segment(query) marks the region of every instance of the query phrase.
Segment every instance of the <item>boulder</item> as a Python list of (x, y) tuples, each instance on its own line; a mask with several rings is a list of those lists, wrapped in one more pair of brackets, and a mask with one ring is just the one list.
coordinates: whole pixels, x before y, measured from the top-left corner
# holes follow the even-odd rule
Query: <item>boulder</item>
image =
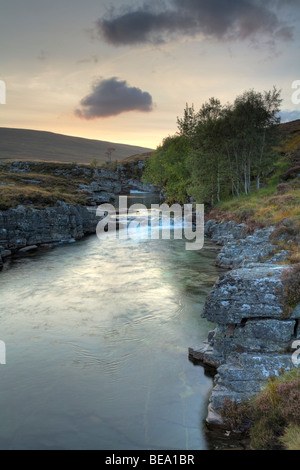
[(231, 271), (220, 277), (207, 298), (202, 316), (208, 320), (222, 325), (241, 323), (246, 319), (255, 318), (270, 318), (281, 319), (284, 314), (284, 306), (281, 301), (282, 289), (282, 284), (281, 277), (287, 266), (262, 264), (257, 263)]

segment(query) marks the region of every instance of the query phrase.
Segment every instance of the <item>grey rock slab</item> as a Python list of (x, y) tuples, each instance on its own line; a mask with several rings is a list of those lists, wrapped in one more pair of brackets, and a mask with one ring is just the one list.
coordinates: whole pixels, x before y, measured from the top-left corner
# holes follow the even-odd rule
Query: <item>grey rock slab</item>
[(244, 319), (255, 318), (266, 318), (281, 319), (283, 315), (283, 306), (281, 301), (282, 289), (281, 275), (286, 267), (276, 265), (254, 264), (244, 268), (240, 268), (229, 272), (222, 276), (218, 280), (207, 298), (202, 316), (210, 321), (221, 324), (232, 324), (241, 323)]

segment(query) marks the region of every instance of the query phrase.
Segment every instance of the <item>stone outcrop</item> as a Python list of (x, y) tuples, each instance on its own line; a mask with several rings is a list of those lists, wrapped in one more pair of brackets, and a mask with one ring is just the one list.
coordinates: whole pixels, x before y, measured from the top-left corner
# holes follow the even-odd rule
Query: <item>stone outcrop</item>
[[(223, 229), (229, 230), (233, 225), (216, 224), (210, 221), (206, 229), (206, 234), (215, 235), (215, 241), (223, 240), (223, 247), (216, 262), (226, 268), (237, 268), (227, 272), (219, 278), (206, 300), (202, 316), (217, 326), (209, 333), (207, 341), (197, 350), (190, 349), (190, 359), (215, 369), (214, 386), (210, 397), (207, 421), (211, 425), (222, 424), (220, 413), (226, 399), (241, 401), (250, 398), (261, 390), (269, 377), (278, 375), (284, 370), (288, 370), (294, 367), (292, 359), (292, 345), (294, 340), (299, 338), (300, 305), (287, 317), (283, 294), (283, 273), (290, 267), (274, 264), (276, 257), (271, 257), (269, 261), (252, 263), (272, 253), (276, 247), (269, 242), (270, 230), (260, 230), (248, 237), (240, 226), (235, 227), (232, 233), (223, 233)], [(233, 235), (239, 232), (246, 236), (240, 240)]]
[(114, 202), (117, 196), (130, 193), (130, 191), (153, 192), (157, 190), (151, 185), (143, 184), (140, 179), (141, 175), (139, 172), (143, 168), (139, 165), (138, 169), (138, 177), (133, 178), (126, 165), (120, 165), (113, 170), (111, 169), (102, 168), (94, 170), (93, 175), (93, 181), (86, 184), (79, 184), (79, 190), (89, 195), (88, 200), (88, 204), (91, 206), (96, 206), (102, 203), (110, 202)]
[(89, 234), (95, 233), (97, 223), (99, 220), (94, 212), (88, 210), (84, 207), (62, 203), (57, 207), (52, 207), (41, 210), (19, 206), (18, 208), (5, 211), (0, 211), (0, 268), (3, 264), (3, 260), (15, 253), (27, 251), (44, 244), (51, 244), (72, 239), (78, 240)]
[(247, 237), (248, 233), (248, 228), (246, 224), (242, 224), (236, 225), (233, 221), (227, 222), (219, 223), (215, 220), (211, 219), (206, 222), (205, 227), (205, 236), (209, 238), (214, 242), (219, 245), (224, 245), (232, 241), (238, 241)]
[(216, 262), (217, 266), (227, 269), (235, 269), (252, 263), (261, 262), (267, 260), (268, 263), (282, 263), (290, 252), (285, 250), (277, 250), (277, 248), (271, 241), (271, 239), (274, 228), (270, 227), (255, 230), (253, 234), (249, 235), (247, 225), (243, 224), (236, 225), (233, 221), (220, 223), (214, 220), (209, 220), (205, 226), (205, 235), (218, 245), (222, 247), (217, 257)]
[[(84, 193), (87, 197), (87, 205), (92, 206), (96, 206), (103, 203), (113, 203), (118, 195), (131, 193), (129, 191), (156, 192), (157, 190), (153, 185), (147, 184), (143, 184), (141, 180), (145, 165), (144, 161), (137, 161), (125, 164), (121, 164), (111, 167), (87, 167), (80, 165), (68, 165), (65, 167), (50, 168), (48, 164), (48, 172), (51, 171), (54, 176), (69, 178), (74, 180), (74, 189), (80, 193)], [(44, 165), (40, 162), (16, 162), (9, 164), (7, 171), (10, 173), (19, 173), (26, 177), (26, 173), (34, 172), (36, 174), (44, 172)], [(26, 183), (37, 184), (42, 184), (39, 180), (26, 179)], [(80, 181), (76, 185), (76, 177)]]
[[(0, 270), (3, 266), (3, 261), (16, 253), (25, 253), (33, 250), (44, 244), (51, 244), (71, 239), (78, 240), (87, 235), (95, 232), (98, 221), (95, 210), (89, 210), (83, 206), (76, 206), (57, 201), (57, 207), (50, 207), (38, 210), (33, 207), (18, 206), (17, 208), (0, 211)], [(95, 207), (103, 203), (115, 203), (117, 196), (123, 194), (127, 194), (131, 191), (156, 192), (156, 188), (151, 185), (144, 185), (141, 181), (145, 163), (141, 161), (136, 161), (111, 167), (89, 167), (78, 165), (58, 165), (39, 162), (16, 162), (1, 164), (10, 173), (17, 173), (22, 175), (27, 183), (39, 185), (41, 181), (26, 178), (26, 174), (31, 173), (43, 175), (45, 171), (53, 176), (72, 179), (74, 186), (74, 190), (85, 195), (87, 199), (87, 206)]]
[(273, 229), (264, 229), (256, 230), (253, 235), (249, 235), (245, 238), (241, 239), (236, 239), (227, 243), (221, 250), (217, 259), (217, 265), (227, 269), (232, 269), (255, 262), (259, 262), (273, 254), (276, 247), (270, 243), (269, 239)]

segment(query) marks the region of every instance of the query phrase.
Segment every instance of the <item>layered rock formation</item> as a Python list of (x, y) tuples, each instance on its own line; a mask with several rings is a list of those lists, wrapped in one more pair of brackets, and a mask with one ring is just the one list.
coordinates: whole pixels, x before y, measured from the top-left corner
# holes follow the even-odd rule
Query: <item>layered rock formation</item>
[[(283, 371), (294, 367), (292, 360), (292, 344), (299, 336), (300, 305), (287, 315), (283, 293), (284, 286), (283, 275), (290, 267), (276, 264), (276, 256), (272, 255), (276, 247), (269, 242), (270, 230), (258, 230), (251, 236), (247, 236), (244, 227), (210, 222), (205, 231), (214, 239), (224, 245), (217, 259), (219, 265), (236, 268), (221, 276), (207, 298), (202, 316), (217, 325), (215, 330), (211, 331), (206, 342), (197, 351), (190, 349), (191, 360), (199, 361), (206, 366), (213, 367), (216, 371), (213, 388), (209, 403), (209, 410), (207, 421), (210, 425), (221, 424), (220, 412), (226, 399), (241, 401), (249, 398), (260, 391), (269, 377), (278, 375)], [(242, 239), (234, 238), (237, 233), (245, 235)], [(267, 261), (258, 262), (266, 256), (270, 256)]]
[[(43, 182), (38, 180), (31, 180), (26, 177), (26, 173), (44, 174), (44, 166), (48, 165), (47, 172), (53, 176), (67, 178), (74, 181), (74, 191), (84, 194), (87, 198), (87, 205), (92, 206), (96, 206), (103, 203), (115, 201), (117, 196), (121, 194), (127, 194), (132, 190), (151, 192), (155, 192), (156, 188), (149, 184), (142, 184), (141, 179), (145, 165), (144, 161), (136, 161), (125, 164), (120, 164), (111, 168), (107, 167), (95, 167), (95, 168), (78, 165), (61, 165), (56, 167), (55, 164), (44, 164), (40, 162), (16, 162), (9, 164), (3, 164), (9, 173), (15, 173), (22, 174), (28, 183), (39, 185)], [(78, 183), (75, 182), (78, 178)]]
[(89, 211), (84, 207), (71, 205), (62, 203), (57, 207), (52, 207), (41, 210), (19, 206), (18, 208), (5, 211), (0, 211), (0, 268), (3, 264), (3, 260), (17, 252), (29, 250), (44, 244), (51, 244), (72, 239), (78, 240), (89, 234), (95, 233), (97, 222), (99, 221), (94, 212)]
[(140, 179), (142, 175), (142, 171), (145, 163), (141, 162), (137, 166), (135, 171), (136, 177), (133, 176), (128, 167), (129, 166), (120, 165), (113, 170), (104, 168), (100, 169), (95, 169), (93, 172), (93, 181), (89, 183), (79, 185), (79, 190), (85, 193), (89, 194), (88, 201), (88, 205), (95, 206), (107, 202), (114, 202), (117, 196), (123, 194), (127, 194), (132, 190), (144, 192), (154, 192), (157, 190), (151, 185), (143, 184)]
[[(83, 206), (67, 204), (63, 202), (57, 201), (56, 207), (49, 207), (38, 210), (34, 207), (25, 207), (21, 205), (13, 209), (0, 211), (0, 270), (5, 259), (16, 253), (23, 253), (34, 249), (44, 244), (51, 244), (72, 239), (78, 240), (86, 235), (95, 233), (98, 220), (95, 211), (91, 211)], [(39, 162), (14, 162), (3, 165), (9, 173), (15, 173), (23, 175), (27, 183), (41, 185), (42, 181), (29, 179), (26, 175), (31, 173), (43, 175), (45, 171), (55, 177), (61, 177), (72, 180), (74, 185), (74, 192), (84, 193), (88, 206), (97, 206), (103, 203), (114, 203), (118, 195), (127, 194), (132, 190), (153, 192), (157, 190), (151, 185), (145, 185), (140, 181), (145, 166), (143, 161), (137, 161), (110, 168), (95, 168), (76, 165), (65, 165), (46, 164)]]

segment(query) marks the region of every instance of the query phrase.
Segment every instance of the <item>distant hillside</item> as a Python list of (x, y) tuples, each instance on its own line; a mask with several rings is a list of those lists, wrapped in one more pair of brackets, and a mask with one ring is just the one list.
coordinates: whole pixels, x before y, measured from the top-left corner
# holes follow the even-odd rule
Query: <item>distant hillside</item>
[(300, 119), (299, 119), (297, 120), (296, 120), (284, 123), (281, 123), (279, 126), (282, 132), (286, 133), (287, 134), (293, 134), (297, 133), (298, 134), (300, 130)]
[(75, 162), (83, 164), (89, 164), (92, 160), (97, 159), (99, 163), (109, 160), (105, 154), (108, 148), (116, 149), (111, 154), (112, 161), (120, 161), (133, 155), (140, 154), (151, 151), (153, 149), (103, 141), (93, 140), (62, 135), (49, 132), (21, 129), (3, 128), (0, 128), (0, 160), (15, 160), (57, 162), (70, 163)]
[(282, 154), (288, 155), (288, 159), (293, 167), (298, 167), (298, 174), (300, 171), (300, 120), (290, 122), (286, 123), (280, 125), (281, 131), (285, 142), (282, 148), (280, 149)]
[(133, 163), (139, 161), (146, 161), (152, 156), (153, 152), (153, 149), (152, 151), (143, 153), (136, 154), (126, 158), (126, 159), (123, 160), (123, 163)]

